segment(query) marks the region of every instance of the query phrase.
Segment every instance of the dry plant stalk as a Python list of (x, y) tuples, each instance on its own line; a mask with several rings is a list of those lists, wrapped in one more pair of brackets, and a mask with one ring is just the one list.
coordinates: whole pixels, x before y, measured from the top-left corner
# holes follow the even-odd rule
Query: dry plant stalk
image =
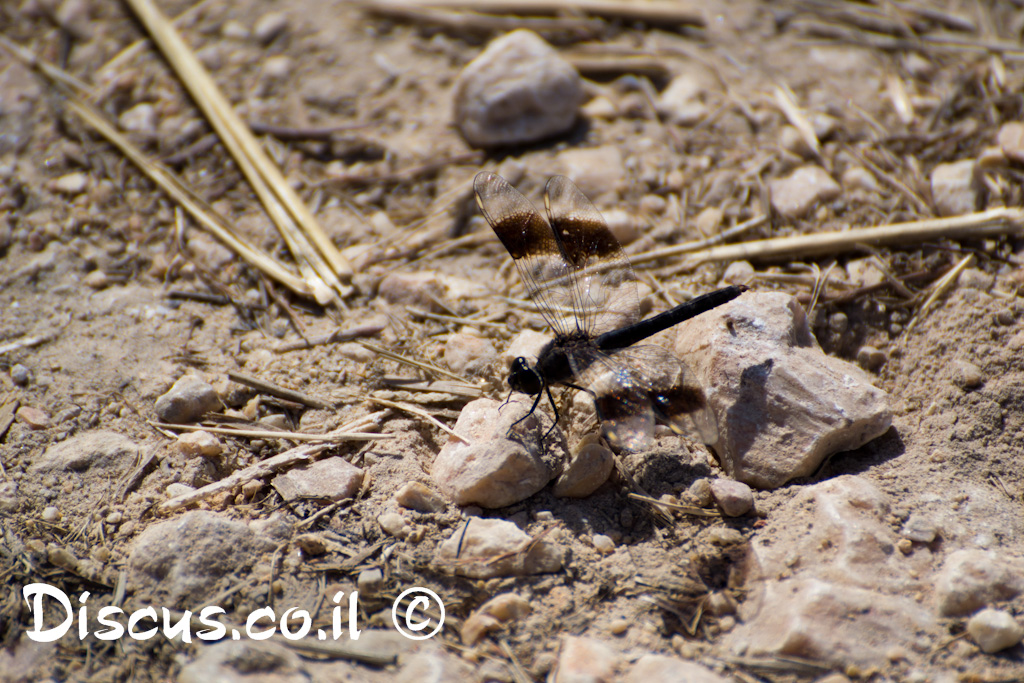
[(766, 260), (782, 258), (797, 259), (824, 254), (833, 254), (852, 249), (861, 244), (881, 245), (960, 237), (977, 238), (1020, 231), (1024, 226), (1024, 208), (997, 208), (985, 211), (951, 217), (917, 221), (841, 231), (773, 238), (720, 246), (692, 253), (682, 263), (680, 270), (691, 270), (704, 263), (740, 260)]
[[(690, 10), (674, 2), (655, 0), (644, 2), (605, 0), (407, 0), (406, 5), (452, 10), (464, 10), (492, 14), (508, 14), (524, 16), (545, 15), (555, 15), (564, 13), (590, 15), (604, 18), (643, 22), (651, 25), (668, 26), (688, 25), (702, 27), (706, 24), (701, 13)], [(376, 0), (362, 0), (364, 6), (370, 7), (381, 3)], [(394, 0), (385, 4), (395, 5)]]
[(350, 289), (338, 279), (348, 279), (352, 274), (351, 267), (314, 218), (311, 212), (263, 150), (259, 143), (231, 106), (212, 78), (180, 36), (170, 20), (158, 10), (151, 0), (126, 0), (203, 112), (263, 203), (268, 214), (277, 226), (318, 302), (325, 305), (333, 300), (339, 304)]

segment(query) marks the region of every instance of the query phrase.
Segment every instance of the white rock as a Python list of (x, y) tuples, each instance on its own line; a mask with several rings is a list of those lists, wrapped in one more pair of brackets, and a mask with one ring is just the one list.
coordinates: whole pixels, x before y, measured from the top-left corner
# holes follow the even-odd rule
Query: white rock
[(707, 78), (692, 68), (690, 70), (674, 78), (659, 96), (656, 105), (657, 112), (671, 123), (684, 126), (690, 126), (698, 123), (708, 114), (708, 106), (702, 101), (708, 88)]
[(933, 169), (931, 177), (932, 198), (939, 215), (948, 216), (970, 213), (976, 211), (977, 195), (974, 182), (974, 168), (975, 162), (971, 160), (964, 160), (959, 162), (940, 164)]
[(157, 128), (157, 117), (156, 110), (153, 104), (149, 103), (140, 103), (122, 113), (119, 118), (120, 125), (124, 130), (149, 135), (155, 135)]
[(520, 596), (513, 593), (506, 593), (497, 596), (487, 601), (473, 612), (462, 625), (460, 633), (463, 644), (471, 646), (477, 643), (487, 632), (500, 628), (502, 624), (515, 619), (521, 619), (531, 612), (530, 602)]
[(384, 578), (383, 573), (380, 568), (375, 567), (373, 568), (364, 570), (360, 572), (357, 578), (357, 587), (360, 594), (369, 595), (376, 595), (384, 585)]
[(175, 498), (192, 492), (196, 490), (194, 487), (181, 483), (176, 482), (168, 485), (165, 490), (166, 494), (169, 498)]
[(558, 572), (561, 568), (564, 550), (547, 536), (536, 542), (512, 522), (498, 519), (469, 518), (464, 525), (441, 544), (438, 551), (436, 561), (459, 575), (474, 578), (485, 578)]
[(914, 648), (922, 636), (938, 637), (941, 631), (934, 617), (912, 599), (894, 596), (851, 586), (810, 579), (795, 579), (764, 582), (762, 595), (745, 601), (740, 608), (741, 624), (726, 636), (725, 646), (732, 652), (742, 651), (748, 656), (777, 655), (796, 656), (826, 663), (842, 670), (852, 666), (866, 668), (884, 661), (895, 645), (910, 650)]
[(253, 28), (253, 36), (260, 42), (265, 44), (270, 42), (275, 38), (284, 33), (287, 28), (289, 23), (286, 15), (280, 12), (268, 12), (259, 18), (256, 22)]
[(871, 385), (870, 377), (858, 367), (823, 353), (811, 333), (802, 306), (787, 294), (748, 292), (731, 302), (680, 325), (675, 346), (676, 355), (686, 359), (704, 390), (718, 422), (718, 441), (712, 445), (728, 476), (758, 488), (775, 488), (794, 477), (810, 475), (829, 455), (859, 447), (888, 431), (892, 417), (886, 393)]
[(975, 611), (995, 601), (1012, 599), (1024, 592), (1024, 560), (991, 551), (969, 549), (952, 552), (946, 559), (935, 581), (936, 606), (941, 616), (962, 616)]
[(306, 497), (315, 497), (336, 501), (352, 497), (359, 491), (363, 478), (363, 471), (339, 456), (333, 456), (315, 462), (303, 468), (297, 468), (276, 476), (272, 481), (273, 486), (286, 502)]
[(678, 657), (656, 654), (645, 654), (639, 658), (624, 677), (624, 683), (729, 683), (733, 679), (724, 677), (701, 665)]
[(69, 195), (76, 195), (81, 193), (87, 189), (88, 185), (88, 177), (84, 172), (76, 171), (59, 177), (53, 180), (50, 185), (52, 190), (59, 193)]
[(616, 680), (616, 671), (621, 657), (610, 643), (591, 638), (571, 636), (564, 636), (558, 660), (557, 672), (554, 678), (554, 683), (581, 683), (585, 682), (606, 683)]
[(584, 498), (595, 492), (609, 477), (614, 467), (614, 457), (610, 450), (599, 444), (592, 443), (583, 446), (570, 462), (555, 484), (553, 490), (557, 497)]
[(34, 459), (29, 472), (33, 474), (66, 471), (74, 472), (79, 475), (87, 471), (94, 470), (105, 476), (112, 476), (114, 472), (130, 467), (138, 456), (140, 449), (139, 445), (117, 432), (101, 430), (78, 434), (64, 441), (49, 446), (41, 456)]
[(754, 502), (753, 493), (749, 486), (741, 482), (728, 479), (716, 478), (710, 482), (711, 492), (716, 502), (726, 516), (735, 517), (745, 515), (753, 509)]
[(984, 652), (989, 653), (997, 652), (1016, 645), (1024, 638), (1024, 629), (1011, 614), (1005, 611), (988, 608), (974, 615), (967, 623), (967, 630), (970, 636)]
[(206, 457), (216, 457), (222, 454), (224, 448), (222, 443), (216, 436), (209, 432), (202, 430), (191, 432), (186, 432), (178, 436), (178, 446), (180, 451), (185, 455), (189, 457), (201, 456)]
[(602, 534), (595, 534), (592, 540), (595, 549), (602, 554), (610, 554), (614, 552), (615, 548), (615, 543), (609, 536)]
[(467, 65), (458, 78), (454, 88), (454, 110), (455, 122), (469, 144), (479, 147), (489, 147), (530, 143), (568, 131), (574, 124), (583, 96), (580, 77), (576, 70), (539, 36), (529, 30), (517, 30), (492, 41), (480, 55)]
[(841, 178), (842, 185), (848, 189), (853, 190), (859, 190), (867, 192), (876, 192), (881, 189), (879, 184), (873, 173), (864, 168), (859, 166), (852, 166), (843, 171)]
[(997, 141), (1003, 153), (1008, 158), (1018, 163), (1024, 163), (1024, 123), (1020, 122), (1009, 122), (1002, 125), (997, 136)]
[(548, 418), (541, 420), (539, 410), (514, 426), (515, 440), (509, 440), (506, 435), (514, 422), (525, 415), (531, 402), (515, 397), (505, 405), (491, 399), (478, 399), (464, 406), (454, 430), (471, 441), (469, 445), (452, 436), (435, 458), (431, 474), (437, 485), (459, 505), (475, 504), (489, 508), (503, 507), (521, 501), (539, 491), (555, 476), (554, 466), (563, 451), (559, 440), (560, 432), (555, 430), (544, 440), (544, 435), (550, 423)]
[(616, 192), (624, 188), (626, 173), (622, 154), (618, 147), (608, 145), (594, 148), (569, 148), (559, 154), (557, 158), (563, 173), (571, 179), (586, 196), (593, 198), (607, 192)]
[(503, 364), (509, 366), (517, 357), (525, 357), (534, 362), (544, 346), (551, 341), (551, 336), (532, 330), (523, 330), (513, 338), (501, 355)]
[(408, 482), (399, 489), (394, 496), (397, 503), (403, 507), (425, 513), (435, 513), (444, 512), (446, 505), (444, 499), (438, 494), (420, 482)]
[(391, 535), (401, 539), (407, 538), (412, 530), (410, 526), (401, 514), (394, 512), (390, 512), (379, 515), (378, 522), (382, 530)]
[(786, 177), (770, 180), (769, 185), (772, 206), (778, 213), (791, 218), (799, 218), (805, 216), (816, 204), (837, 198), (842, 193), (839, 184), (823, 169), (815, 165), (809, 165), (798, 168)]

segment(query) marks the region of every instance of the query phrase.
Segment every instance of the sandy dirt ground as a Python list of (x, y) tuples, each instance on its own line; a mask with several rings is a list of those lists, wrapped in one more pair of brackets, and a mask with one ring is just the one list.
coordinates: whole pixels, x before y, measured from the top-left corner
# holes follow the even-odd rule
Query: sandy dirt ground
[[(210, 644), (172, 639), (26, 638), (32, 617), (20, 588), (42, 582), (99, 607), (221, 605), (235, 624), (268, 604), (309, 609), (317, 626), (329, 623), (333, 594), (360, 588), (359, 617), (367, 630), (387, 631), (391, 601), (405, 588), (424, 585), (443, 597), (448, 621), (429, 649), (384, 636), (362, 640), (362, 654), (293, 650), (278, 642), (224, 656), (220, 680), (626, 680), (647, 654), (694, 662), (726, 680), (1022, 680), (1022, 645), (987, 654), (965, 630), (973, 610), (936, 614), (937, 587), (954, 551), (984, 552), (1012, 575), (1024, 555), (1024, 371), (1019, 234), (917, 240), (753, 261), (752, 289), (791, 293), (809, 310), (812, 330), (825, 352), (865, 367), (890, 397), (894, 426), (866, 447), (833, 456), (816, 474), (755, 495), (756, 512), (734, 518), (656, 512), (620, 472), (585, 499), (558, 498), (549, 487), (508, 507), (413, 511), (396, 504), (395, 493), (414, 480), (433, 488), (431, 465), (449, 436), (409, 405), (449, 428), (474, 395), (505, 399), (506, 347), (522, 329), (545, 330), (542, 318), (524, 306), (517, 274), (472, 201), (473, 176), (496, 168), (536, 200), (547, 176), (583, 165), (587, 193), (607, 215), (626, 216), (631, 255), (706, 237), (759, 216), (768, 217), (732, 241), (846, 230), (1020, 205), (1024, 134), (1005, 128), (1024, 113), (1024, 7), (1007, 1), (872, 3), (732, 0), (695, 9), (704, 26), (657, 26), (632, 18), (594, 19), (540, 32), (586, 77), (584, 112), (570, 131), (534, 144), (481, 152), (470, 147), (453, 124), (452, 89), (460, 70), (519, 18), (492, 28), (395, 17), (332, 0), (206, 2), (179, 23), (181, 33), (354, 268), (342, 305), (319, 305), (260, 274), (177, 209), (177, 205), (70, 109), (63, 94), (6, 51), (0, 51), (0, 573), (0, 681), (106, 681), (215, 680), (194, 667)], [(88, 83), (90, 99), (148, 155), (172, 168), (242, 236), (291, 269), (290, 253), (246, 181), (164, 59), (147, 42), (119, 55), (145, 33), (126, 5), (92, 0), (16, 0), (0, 4), (0, 34)], [(907, 558), (906, 581), (870, 587), (926, 610), (928, 624), (909, 643), (827, 656), (794, 643), (739, 647), (757, 593), (750, 562), (817, 537), (807, 516), (819, 492), (850, 475), (883, 498), (877, 523), (894, 539), (880, 565)], [(225, 436), (203, 457), (156, 423), (156, 401), (187, 373), (210, 383), (223, 403), (204, 425), (321, 434), (373, 414), (372, 428), (390, 439), (340, 442), (319, 455), (339, 456), (363, 471), (351, 498), (284, 500), (268, 472), (175, 512), (159, 507), (168, 497), (218, 481), (301, 444), (267, 436)], [(558, 572), (473, 579), (438, 558), (438, 548), (472, 517), (512, 521), (532, 537), (556, 542), (563, 558)], [(685, 500), (696, 479), (725, 476), (705, 447), (660, 430), (653, 450), (620, 458), (634, 483), (652, 496)], [(728, 262), (685, 269), (669, 257), (636, 264), (654, 310), (721, 285)], [(839, 191), (786, 214), (778, 181), (806, 164), (823, 168)], [(359, 341), (447, 370), (451, 337), (468, 331), (488, 342), (458, 381), (393, 360)], [(488, 598), (514, 593), (532, 609), (505, 615), (476, 643), (459, 628)], [(1021, 581), (1008, 575), (978, 607), (1024, 612)], [(696, 84), (687, 111), (667, 111), (661, 93), (683, 73)], [(230, 380), (238, 372), (316, 398), (318, 408)], [(917, 512), (934, 522), (924, 542), (897, 539)], [(921, 306), (937, 282), (959, 264), (964, 269), (927, 311)], [(781, 101), (797, 105), (820, 148), (812, 149)], [(861, 280), (851, 263), (874, 259), (877, 281)], [(172, 18), (190, 10), (188, 1), (168, 0), (159, 5)], [(966, 161), (966, 174), (942, 176), (940, 165)], [(581, 672), (607, 654), (612, 664), (584, 679)], [(649, 674), (648, 680), (718, 680)], [(581, 163), (573, 152), (601, 150)], [(569, 449), (584, 428), (568, 429)], [(357, 338), (326, 339), (339, 329)]]

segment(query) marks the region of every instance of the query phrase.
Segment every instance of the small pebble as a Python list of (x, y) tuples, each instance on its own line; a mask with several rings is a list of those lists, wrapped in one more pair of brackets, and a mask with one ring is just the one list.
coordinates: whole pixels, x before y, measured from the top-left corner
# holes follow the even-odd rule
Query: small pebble
[(707, 507), (711, 505), (713, 501), (713, 496), (709, 480), (705, 478), (701, 478), (694, 481), (689, 487), (687, 492), (698, 507)]
[(728, 527), (714, 527), (708, 533), (708, 540), (713, 544), (722, 546), (733, 545), (743, 542), (744, 538), (742, 534), (739, 530)]
[(26, 386), (30, 380), (30, 372), (28, 368), (19, 363), (11, 367), (10, 374), (12, 381), (18, 386)]
[(612, 621), (609, 625), (609, 632), (613, 635), (621, 635), (627, 632), (631, 623), (630, 620), (623, 618), (619, 618)]
[(411, 532), (411, 528), (407, 525), (405, 520), (400, 513), (390, 512), (382, 514), (377, 520), (382, 530), (392, 536), (402, 539), (406, 538)]
[(611, 554), (615, 549), (615, 545), (613, 540), (609, 536), (601, 534), (596, 534), (593, 538), (593, 544), (596, 550), (597, 550), (603, 554)]
[(717, 478), (710, 482), (711, 493), (718, 505), (726, 516), (735, 517), (747, 514), (753, 507), (754, 502), (752, 490), (749, 486), (741, 482), (729, 479)]
[(108, 524), (113, 525), (119, 525), (123, 520), (123, 514), (119, 511), (113, 511), (107, 515), (104, 521)]
[(285, 14), (278, 12), (269, 12), (258, 19), (253, 28), (253, 35), (259, 43), (267, 44), (283, 33), (288, 27), (288, 19)]
[(805, 216), (818, 204), (830, 201), (840, 196), (841, 188), (824, 169), (815, 165), (808, 165), (798, 168), (786, 177), (773, 179), (769, 183), (772, 207), (780, 214), (787, 217), (798, 218)]
[(189, 457), (201, 456), (211, 458), (221, 455), (224, 449), (222, 442), (214, 435), (203, 430), (184, 433), (178, 436), (178, 448), (185, 455)]
[(98, 290), (106, 288), (109, 284), (109, 279), (106, 273), (101, 270), (93, 270), (84, 277), (82, 283), (89, 287)]
[(697, 215), (694, 221), (694, 225), (698, 233), (703, 236), (709, 236), (717, 233), (720, 229), (724, 220), (724, 212), (720, 207), (712, 206), (704, 209)]
[(265, 60), (262, 68), (262, 72), (265, 77), (274, 80), (285, 80), (291, 75), (294, 68), (294, 63), (292, 59), (285, 55), (276, 55)]
[(360, 594), (365, 595), (375, 595), (379, 593), (384, 584), (384, 577), (380, 568), (372, 568), (360, 572), (357, 578), (357, 587)]
[(943, 216), (949, 216), (970, 213), (976, 211), (977, 195), (974, 182), (974, 170), (975, 162), (971, 160), (958, 161), (960, 162), (940, 164), (933, 169), (931, 180), (932, 197), (939, 214)]
[(725, 284), (747, 284), (754, 276), (755, 270), (751, 263), (747, 261), (735, 261), (728, 266), (725, 271), (722, 279)]
[(848, 316), (842, 312), (837, 312), (829, 316), (828, 323), (829, 329), (836, 334), (842, 334), (848, 329), (849, 323)]
[(69, 195), (76, 195), (81, 193), (87, 188), (88, 182), (88, 176), (82, 172), (73, 172), (55, 179), (50, 185), (51, 189), (56, 192)]
[(414, 481), (405, 484), (395, 493), (395, 500), (402, 507), (426, 513), (439, 513), (445, 511), (446, 505), (443, 497), (422, 483)]
[(997, 141), (1006, 157), (1018, 163), (1024, 163), (1024, 123), (1014, 121), (1006, 123), (1001, 127), (997, 136)]
[(151, 135), (155, 135), (157, 128), (158, 119), (155, 107), (149, 103), (141, 103), (125, 111), (120, 115), (119, 120), (121, 126), (124, 130)]
[(864, 345), (857, 351), (857, 363), (863, 368), (870, 371), (875, 372), (883, 366), (887, 360), (887, 353), (869, 345)]
[(182, 483), (172, 483), (167, 486), (166, 491), (169, 498), (173, 498), (193, 492), (195, 488)]
[(236, 40), (243, 40), (248, 38), (250, 34), (247, 28), (237, 20), (228, 20), (221, 26), (221, 34), (224, 38)]
[(915, 542), (928, 544), (934, 541), (938, 533), (937, 527), (932, 519), (919, 513), (913, 513), (906, 522), (902, 530), (902, 535), (911, 541)]
[(61, 516), (57, 507), (53, 506), (48, 506), (41, 512), (41, 518), (48, 523), (54, 523), (60, 520)]
[(980, 368), (973, 363), (963, 360), (957, 360), (952, 362), (953, 378), (953, 382), (959, 387), (963, 389), (972, 389), (980, 386), (983, 382), (984, 377)]
[(858, 190), (870, 192), (875, 192), (880, 190), (880, 186), (874, 175), (866, 169), (858, 166), (846, 168), (841, 177), (841, 184), (845, 187), (852, 190)]
[(17, 417), (32, 430), (40, 430), (49, 428), (51, 423), (48, 414), (39, 409), (29, 406), (21, 406), (16, 413)]
[(990, 608), (986, 608), (973, 616), (967, 623), (967, 632), (982, 650), (987, 653), (994, 653), (1017, 645), (1024, 637), (1024, 629), (1011, 614), (1005, 611)]
[(155, 410), (158, 416), (162, 421), (175, 424), (186, 423), (198, 418), (207, 412), (219, 411), (222, 407), (219, 397), (213, 387), (197, 377), (190, 375), (185, 375), (177, 380), (168, 392), (158, 398), (155, 404)]

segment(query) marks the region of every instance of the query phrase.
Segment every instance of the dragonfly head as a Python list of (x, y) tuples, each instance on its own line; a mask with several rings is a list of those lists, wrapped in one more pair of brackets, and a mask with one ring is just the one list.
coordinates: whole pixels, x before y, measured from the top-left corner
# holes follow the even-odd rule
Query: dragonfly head
[(538, 394), (542, 389), (544, 385), (543, 379), (539, 372), (533, 367), (532, 368), (524, 357), (518, 357), (512, 361), (510, 368), (508, 381), (510, 386), (513, 390), (532, 395)]

